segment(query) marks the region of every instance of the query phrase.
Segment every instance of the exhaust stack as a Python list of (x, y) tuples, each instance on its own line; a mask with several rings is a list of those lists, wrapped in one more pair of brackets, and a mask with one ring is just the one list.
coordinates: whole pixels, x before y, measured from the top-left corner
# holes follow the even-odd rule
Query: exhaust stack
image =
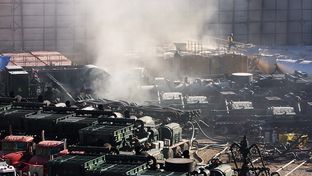
[(45, 139), (45, 131), (43, 129), (41, 133), (42, 139), (43, 142)]

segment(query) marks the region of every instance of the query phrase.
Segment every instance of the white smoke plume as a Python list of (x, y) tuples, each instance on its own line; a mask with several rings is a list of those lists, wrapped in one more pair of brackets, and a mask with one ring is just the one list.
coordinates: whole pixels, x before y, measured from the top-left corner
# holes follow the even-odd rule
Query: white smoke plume
[[(131, 91), (135, 83), (129, 75), (129, 68), (137, 66), (134, 62), (133, 58), (128, 55), (139, 55), (143, 62), (154, 62), (153, 58), (156, 54), (156, 46), (176, 42), (185, 42), (188, 40), (200, 40), (202, 36), (203, 25), (210, 19), (216, 8), (216, 2), (204, 0), (87, 0), (80, 1), (86, 1), (87, 12), (88, 34), (93, 36), (94, 40), (89, 43), (93, 49), (96, 57), (96, 65), (105, 69), (111, 74), (111, 79), (110, 83), (96, 82), (97, 92), (100, 96), (107, 98), (122, 99), (134, 101)], [(107, 87), (106, 92), (101, 88)]]

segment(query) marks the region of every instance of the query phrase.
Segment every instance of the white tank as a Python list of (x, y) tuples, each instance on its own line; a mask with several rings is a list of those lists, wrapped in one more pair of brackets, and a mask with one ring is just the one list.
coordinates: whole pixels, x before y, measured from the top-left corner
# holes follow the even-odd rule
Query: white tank
[(232, 80), (237, 83), (241, 85), (245, 85), (250, 83), (253, 79), (253, 74), (249, 73), (232, 73)]
[(277, 67), (280, 72), (285, 73), (293, 74), (296, 72), (294, 71), (299, 71), (307, 73), (310, 76), (312, 76), (312, 61), (308, 60), (301, 60), (283, 59), (278, 59), (277, 62)]
[(285, 74), (294, 74), (296, 70), (297, 71), (304, 72), (309, 76), (311, 77), (312, 75), (312, 61), (308, 60), (304, 60), (284, 59), (276, 59), (276, 57), (272, 55), (260, 55), (257, 61), (257, 66), (261, 72), (268, 74), (272, 74), (278, 71)]

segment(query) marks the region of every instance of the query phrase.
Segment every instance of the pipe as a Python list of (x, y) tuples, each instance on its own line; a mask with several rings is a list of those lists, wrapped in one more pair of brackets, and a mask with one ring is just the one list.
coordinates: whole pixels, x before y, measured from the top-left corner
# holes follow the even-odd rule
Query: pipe
[(310, 158), (306, 160), (293, 169), (284, 176), (287, 176), (294, 172), (295, 171), (303, 165), (308, 161), (311, 159), (312, 159), (312, 157), (310, 157)]
[(209, 137), (203, 130), (197, 121), (194, 121), (199, 128), (202, 134), (208, 139), (215, 142), (225, 142), (223, 140), (219, 140)]
[(293, 160), (289, 162), (277, 170), (275, 171), (278, 172), (279, 172), (291, 164), (297, 160), (295, 159), (293, 159)]
[(261, 159), (260, 157), (258, 158), (256, 158), (256, 159), (251, 162), (254, 163)]
[(64, 142), (64, 150), (68, 149), (67, 148), (67, 139), (65, 137)]
[(225, 147), (223, 150), (213, 156), (213, 158), (219, 157), (220, 155), (226, 152), (229, 148), (230, 147)]
[(138, 139), (139, 143), (144, 143), (144, 142), (148, 141), (148, 140), (150, 137), (151, 133), (149, 131), (148, 134), (145, 138)]
[(53, 76), (49, 73), (46, 73), (46, 75), (51, 81), (57, 85), (58, 85), (58, 86), (67, 96), (71, 101), (76, 102), (76, 101), (63, 85)]
[(191, 124), (192, 128), (192, 134), (190, 142), (191, 146), (192, 146), (193, 141), (195, 138), (195, 129), (194, 124), (190, 121), (186, 122), (190, 124)]
[(12, 130), (13, 132), (12, 128), (12, 125), (10, 123), (9, 128), (9, 134), (12, 135), (13, 134)]
[(202, 120), (199, 120), (199, 122), (201, 122), (209, 128), (211, 127), (207, 124), (207, 123)]
[(45, 131), (43, 129), (41, 133), (42, 141), (46, 140), (45, 139)]

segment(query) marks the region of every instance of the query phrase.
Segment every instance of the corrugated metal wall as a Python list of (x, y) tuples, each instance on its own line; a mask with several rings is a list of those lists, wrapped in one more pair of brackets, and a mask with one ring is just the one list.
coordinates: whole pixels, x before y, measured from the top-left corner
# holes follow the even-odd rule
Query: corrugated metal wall
[(83, 6), (74, 0), (0, 0), (0, 52), (23, 51), (58, 51), (69, 57), (78, 60), (85, 56), (85, 46), (84, 44), (86, 40), (86, 24), (81, 23), (85, 17)]
[[(87, 0), (56, 0), (0, 0), (0, 52), (17, 51), (30, 51), (39, 50), (58, 51), (75, 60), (83, 60), (90, 63), (93, 59), (86, 59), (92, 51), (92, 47), (88, 48), (85, 43), (94, 37), (92, 33), (87, 31), (90, 24), (87, 24), (87, 10), (81, 2), (88, 3), (92, 3)], [(189, 15), (195, 14), (198, 8), (207, 8), (202, 15), (207, 18), (202, 30), (201, 35), (215, 36), (221, 38), (226, 38), (227, 35), (233, 32), (237, 41), (254, 43), (255, 44), (275, 45), (312, 44), (312, 0), (190, 0), (185, 5)]]
[(236, 40), (243, 42), (248, 42), (256, 44), (269, 45), (287, 45), (308, 44), (312, 44), (312, 0), (208, 0), (211, 1), (218, 1), (217, 7), (217, 11), (214, 18), (205, 24), (205, 30), (207, 35), (216, 35), (220, 37), (224, 37), (232, 32), (236, 35)]

